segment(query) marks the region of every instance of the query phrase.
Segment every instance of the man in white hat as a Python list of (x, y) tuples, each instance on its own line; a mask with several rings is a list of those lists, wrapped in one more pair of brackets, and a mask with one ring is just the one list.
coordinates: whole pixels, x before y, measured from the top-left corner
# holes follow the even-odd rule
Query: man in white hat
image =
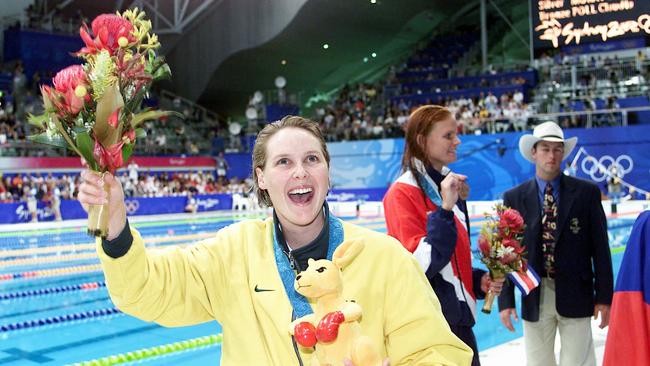
[[(607, 327), (613, 290), (613, 279), (611, 257), (608, 243), (606, 218), (601, 203), (601, 193), (596, 184), (561, 174), (561, 162), (570, 155), (577, 142), (577, 137), (565, 139), (562, 129), (555, 122), (544, 122), (535, 128), (532, 135), (523, 135), (519, 142), (519, 149), (524, 158), (535, 165), (535, 177), (506, 192), (504, 196), (504, 205), (514, 208), (521, 213), (526, 225), (523, 243), (526, 247), (528, 263), (542, 278), (540, 285), (527, 296), (522, 297), (522, 313), (527, 361), (527, 365), (557, 365), (554, 349), (556, 330), (559, 329), (561, 339), (560, 366), (596, 365), (590, 317), (600, 317), (600, 328)], [(507, 284), (499, 297), (501, 321), (509, 330), (514, 331), (511, 318), (517, 320), (513, 284)]]

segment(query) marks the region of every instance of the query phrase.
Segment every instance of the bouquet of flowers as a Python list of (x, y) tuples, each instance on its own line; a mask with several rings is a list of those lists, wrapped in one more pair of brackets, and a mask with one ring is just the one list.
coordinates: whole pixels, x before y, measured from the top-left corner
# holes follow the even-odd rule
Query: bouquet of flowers
[[(527, 272), (527, 263), (524, 257), (525, 249), (521, 244), (525, 227), (523, 218), (518, 211), (499, 204), (495, 205), (496, 217), (490, 214), (486, 213), (486, 221), (481, 230), (478, 241), (478, 245), (481, 256), (481, 260), (487, 267), (490, 272), (491, 278), (503, 278), (508, 274), (512, 272)], [(495, 294), (489, 291), (485, 299), (484, 305), (482, 309), (483, 313), (490, 313)]]
[[(170, 69), (163, 59), (155, 52), (160, 46), (156, 35), (150, 32), (152, 23), (145, 19), (145, 13), (136, 8), (122, 13), (100, 15), (92, 21), (91, 30), (85, 23), (80, 29), (80, 34), (85, 46), (75, 54), (83, 60), (83, 64), (70, 66), (58, 72), (53, 79), (53, 87), (41, 86), (44, 108), (43, 115), (29, 115), (29, 122), (40, 129), (40, 133), (29, 137), (33, 141), (70, 149), (83, 158), (90, 169), (98, 174), (113, 172), (124, 165), (130, 157), (136, 139), (146, 135), (140, 125), (145, 121), (168, 115), (173, 112), (141, 109), (141, 105), (153, 81), (171, 76)], [(108, 222), (108, 205), (94, 205), (89, 208), (88, 234), (106, 238)]]

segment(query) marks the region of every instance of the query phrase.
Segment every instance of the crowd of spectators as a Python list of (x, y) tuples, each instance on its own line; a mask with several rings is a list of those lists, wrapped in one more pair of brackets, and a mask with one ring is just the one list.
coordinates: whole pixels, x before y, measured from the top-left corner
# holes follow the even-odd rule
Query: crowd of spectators
[[(411, 111), (420, 104), (407, 102), (403, 99), (385, 103), (376, 84), (360, 84), (355, 87), (345, 86), (334, 101), (326, 107), (317, 108), (315, 118), (319, 123), (328, 141), (346, 141), (398, 137), (402, 137), (404, 133), (403, 127)], [(446, 106), (454, 115), (459, 124), (459, 134), (476, 134), (513, 131), (522, 131), (528, 129), (529, 119), (535, 110), (526, 102), (522, 91), (517, 91), (513, 93), (505, 93), (497, 98), (492, 92), (482, 93), (476, 97), (445, 98), (430, 102)]]
[(542, 78), (554, 82), (567, 85), (572, 83), (571, 66), (578, 67), (577, 71), (590, 71), (577, 75), (577, 82), (582, 86), (598, 87), (597, 82), (607, 80), (613, 84), (615, 84), (627, 77), (638, 75), (646, 76), (650, 70), (650, 66), (646, 63), (647, 57), (645, 50), (639, 50), (632, 56), (620, 57), (616, 52), (609, 55), (599, 55), (579, 54), (573, 55), (559, 52), (552, 57), (546, 54), (542, 54), (535, 62), (535, 66), (541, 74)]
[[(522, 85), (528, 82), (520, 74), (502, 73), (496, 68), (490, 68), (484, 76), (467, 78), (463, 72), (453, 72), (445, 62), (441, 68), (427, 67), (421, 63), (421, 52), (415, 54), (416, 62), (406, 61), (399, 66), (393, 66), (384, 82), (343, 87), (331, 103), (324, 107), (317, 108), (313, 117), (319, 121), (329, 141), (342, 141), (397, 137), (403, 136), (403, 126), (412, 110), (422, 104), (429, 103), (443, 105), (450, 109), (459, 123), (459, 134), (476, 134), (527, 130), (536, 122), (530, 118), (539, 113), (567, 113), (581, 111), (594, 114), (581, 116), (561, 115), (557, 120), (564, 128), (608, 126), (621, 124), (622, 114), (609, 112), (621, 108), (618, 102), (619, 96), (645, 94), (649, 90), (646, 81), (650, 76), (650, 66), (645, 51), (638, 51), (634, 57), (619, 58), (616, 54), (601, 56), (583, 55), (573, 56), (560, 53), (554, 57), (542, 56), (534, 65), (541, 81), (552, 84), (554, 89), (563, 90), (574, 89), (572, 94), (557, 98), (553, 90), (543, 94), (548, 95), (543, 101), (530, 103), (531, 96), (524, 95), (524, 89), (503, 93), (498, 97), (488, 90), (493, 87)], [(422, 102), (412, 102), (405, 98), (394, 97), (463, 90), (476, 87), (486, 89), (477, 96), (461, 96), (456, 98), (439, 96)], [(509, 71), (524, 71), (529, 68), (522, 66)], [(593, 113), (604, 108), (607, 112)], [(577, 79), (577, 87), (570, 84)], [(448, 78), (452, 73), (457, 77)]]
[[(524, 65), (508, 70), (518, 72), (500, 73), (499, 69), (492, 67), (484, 73), (477, 76), (465, 69), (455, 67), (455, 63), (460, 59), (467, 48), (478, 39), (476, 30), (465, 29), (459, 32), (435, 36), (432, 41), (416, 51), (400, 64), (391, 66), (386, 78), (372, 84), (345, 85), (329, 104), (316, 109), (313, 118), (319, 122), (328, 141), (344, 141), (399, 137), (403, 136), (403, 127), (411, 111), (422, 104), (434, 103), (447, 106), (459, 122), (459, 132), (475, 134), (523, 130), (528, 127), (528, 118), (535, 110), (525, 102), (528, 98), (524, 94), (525, 87), (517, 88), (512, 92), (505, 92), (497, 97), (488, 89), (503, 86), (522, 86), (528, 82), (519, 71), (528, 70)], [(431, 94), (436, 99), (414, 102), (405, 96)], [(462, 94), (465, 89), (482, 88), (483, 92)], [(444, 95), (449, 91), (458, 92), (459, 96), (454, 98)]]
[(573, 110), (573, 102), (584, 102), (586, 109), (590, 106), (596, 107), (594, 100), (602, 101), (600, 108), (592, 109), (601, 109), (609, 104), (611, 98), (622, 98), (630, 96), (647, 95), (650, 72), (650, 64), (647, 59), (647, 49), (620, 56), (616, 53), (601, 55), (570, 55), (559, 52), (552, 57), (545, 54), (535, 61), (535, 66), (544, 82), (541, 87), (545, 92), (539, 108), (541, 112), (555, 113)]
[[(179, 97), (157, 97), (153, 91), (145, 102), (147, 107), (159, 108), (180, 113), (183, 117), (163, 117), (156, 121), (146, 121), (143, 126), (147, 134), (143, 142), (136, 145), (136, 153), (143, 155), (209, 155), (213, 153), (211, 143), (212, 139), (223, 131), (217, 119), (204, 109)], [(11, 62), (0, 66), (0, 81), (4, 81), (0, 87), (0, 156), (61, 156), (65, 151), (32, 144), (27, 141), (27, 137), (36, 132), (27, 121), (27, 115), (42, 113), (42, 103), (40, 84), (49, 81), (53, 76), (50, 71), (43, 79), (38, 71), (30, 77), (25, 75), (22, 62)]]
[(370, 84), (360, 84), (353, 88), (345, 85), (332, 103), (325, 107), (317, 108), (314, 118), (318, 122), (328, 141), (343, 141), (398, 137), (403, 136), (403, 131), (400, 124), (395, 118), (385, 119), (386, 113), (380, 94), (381, 90), (378, 85)]
[[(152, 173), (138, 174), (136, 179), (126, 171), (117, 174), (118, 178), (122, 184), (126, 197), (157, 197), (184, 196), (190, 193), (195, 195), (200, 194), (236, 193), (247, 194), (251, 189), (251, 182), (247, 180), (241, 180), (235, 177), (228, 180), (224, 177), (217, 177), (210, 173), (199, 171), (188, 173), (175, 172), (170, 174), (165, 172), (156, 174)], [(4, 177), (0, 183), (0, 203), (10, 203), (26, 201), (33, 197), (40, 201), (47, 201), (55, 196), (59, 199), (74, 199), (77, 195), (80, 182), (78, 176), (65, 174), (54, 176), (50, 172), (44, 177), (42, 173), (33, 174), (17, 174)]]
[[(41, 107), (41, 103), (39, 86), (42, 80), (39, 72), (35, 72), (30, 79), (24, 73), (23, 65), (19, 62), (15, 63), (8, 63), (0, 65), (0, 78), (5, 84), (0, 90), (0, 147), (10, 141), (24, 141), (29, 132), (29, 126), (26, 121), (26, 116), (30, 113), (37, 113)], [(12, 90), (10, 94), (8, 90)]]
[(223, 133), (223, 129), (217, 118), (202, 107), (176, 96), (161, 96), (151, 101), (151, 106), (180, 113), (184, 117), (180, 118), (173, 116), (160, 118), (156, 121), (146, 121), (144, 127), (147, 133), (143, 144), (136, 145), (136, 152), (145, 155), (166, 155), (183, 154), (188, 156), (205, 155), (212, 155), (212, 141), (214, 137)]
[(491, 92), (486, 93), (481, 93), (479, 97), (469, 98), (462, 98), (451, 100), (445, 100), (442, 104), (446, 106), (455, 116), (459, 124), (459, 133), (464, 134), (477, 134), (512, 131), (523, 131), (529, 129), (529, 118), (534, 112), (531, 106), (525, 102), (523, 93), (519, 90), (514, 93), (504, 93), (498, 98)]
[(248, 193), (252, 187), (249, 180), (241, 180), (235, 176), (229, 180), (224, 176), (217, 176), (211, 172), (196, 171), (192, 172), (175, 172), (171, 173), (163, 172), (158, 174), (148, 173), (134, 175), (133, 169), (128, 169), (117, 175), (127, 197), (152, 197), (183, 196), (189, 193), (195, 195), (199, 194), (238, 193)]
[[(240, 209), (244, 206), (250, 209), (254, 206), (252, 191), (252, 183), (250, 179), (242, 180), (236, 177), (228, 179), (224, 176), (218, 176), (212, 172), (197, 171), (189, 172), (169, 172), (155, 173), (138, 171), (137, 165), (132, 164), (116, 174), (122, 184), (126, 198), (139, 197), (171, 197), (186, 196), (190, 199), (196, 195), (209, 194), (233, 194), (233, 209)], [(51, 210), (56, 219), (61, 219), (59, 208), (61, 200), (76, 199), (80, 182), (79, 175), (63, 174), (59, 175), (36, 173), (6, 176), (0, 180), (0, 203), (8, 203), (25, 202), (32, 216), (32, 220), (36, 222), (36, 202), (44, 202), (46, 210)]]
[(61, 220), (61, 214), (59, 208), (60, 203), (62, 199), (70, 199), (75, 197), (80, 182), (78, 176), (63, 175), (59, 177), (55, 177), (50, 173), (45, 177), (40, 173), (35, 174), (7, 176), (0, 180), (0, 203), (26, 202), (29, 213), (32, 221), (37, 221), (37, 202), (41, 201), (46, 203), (46, 207), (52, 211), (56, 220)]

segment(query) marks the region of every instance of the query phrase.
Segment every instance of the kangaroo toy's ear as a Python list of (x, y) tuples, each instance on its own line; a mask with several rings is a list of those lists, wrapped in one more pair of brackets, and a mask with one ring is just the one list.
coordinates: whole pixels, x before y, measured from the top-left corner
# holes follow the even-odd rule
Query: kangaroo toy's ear
[(343, 243), (334, 251), (332, 261), (339, 269), (342, 269), (350, 263), (362, 250), (364, 245), (362, 241), (356, 240), (352, 240)]

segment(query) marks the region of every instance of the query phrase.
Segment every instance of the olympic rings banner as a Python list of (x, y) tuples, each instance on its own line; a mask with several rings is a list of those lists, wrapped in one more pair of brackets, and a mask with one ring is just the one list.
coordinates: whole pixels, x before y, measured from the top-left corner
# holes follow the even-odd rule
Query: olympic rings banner
[[(564, 129), (565, 137), (578, 137), (578, 142), (576, 147), (563, 163), (562, 168), (564, 172), (595, 183), (607, 194), (607, 179), (612, 171), (626, 183), (650, 192), (650, 125), (638, 125), (637, 126), (584, 129)], [(518, 149), (518, 142), (523, 133), (509, 133), (496, 135), (460, 137), (463, 143), (459, 146), (458, 161), (452, 165), (452, 169), (469, 176), (471, 189), (470, 200), (489, 200), (502, 198), (503, 192), (533, 177), (535, 171), (534, 165), (523, 158)], [(633, 196), (637, 199), (645, 199), (645, 197)], [(499, 154), (500, 148), (503, 156)]]
[[(141, 197), (137, 198), (127, 198), (125, 201), (127, 209), (127, 215), (131, 216), (140, 215), (146, 215), (180, 213), (184, 212), (188, 201), (187, 197), (166, 197), (148, 198)], [(0, 204), (0, 223), (4, 224), (9, 223), (18, 223), (31, 221), (31, 216), (25, 202)], [(229, 210), (232, 208), (232, 196), (228, 194), (218, 194), (214, 195), (198, 195), (194, 197), (198, 206), (198, 212), (206, 211)], [(62, 200), (60, 206), (61, 215), (64, 220), (71, 219), (80, 219), (88, 217), (77, 200)], [(37, 208), (38, 221), (54, 221), (54, 214), (51, 208), (44, 202), (39, 202)]]
[[(580, 178), (595, 182), (606, 193), (606, 171), (615, 170), (618, 177), (627, 183), (650, 192), (650, 125), (637, 125), (636, 126), (565, 130), (565, 137), (578, 136), (578, 145), (564, 163), (575, 161), (575, 172), (567, 171)], [(500, 199), (505, 191), (533, 177), (535, 166), (523, 158), (518, 149), (518, 142), (523, 133), (505, 133), (479, 136), (469, 135), (458, 136), (462, 142), (457, 149), (458, 161), (451, 165), (452, 170), (468, 175), (469, 183), (471, 187), (470, 200), (489, 200)], [(401, 160), (404, 144), (403, 139), (385, 139), (353, 142), (329, 143), (328, 145), (332, 159), (331, 174), (333, 189), (340, 194), (351, 189), (357, 197), (363, 190), (369, 189), (373, 194), (368, 196), (376, 197), (376, 188), (386, 189), (401, 173)]]

